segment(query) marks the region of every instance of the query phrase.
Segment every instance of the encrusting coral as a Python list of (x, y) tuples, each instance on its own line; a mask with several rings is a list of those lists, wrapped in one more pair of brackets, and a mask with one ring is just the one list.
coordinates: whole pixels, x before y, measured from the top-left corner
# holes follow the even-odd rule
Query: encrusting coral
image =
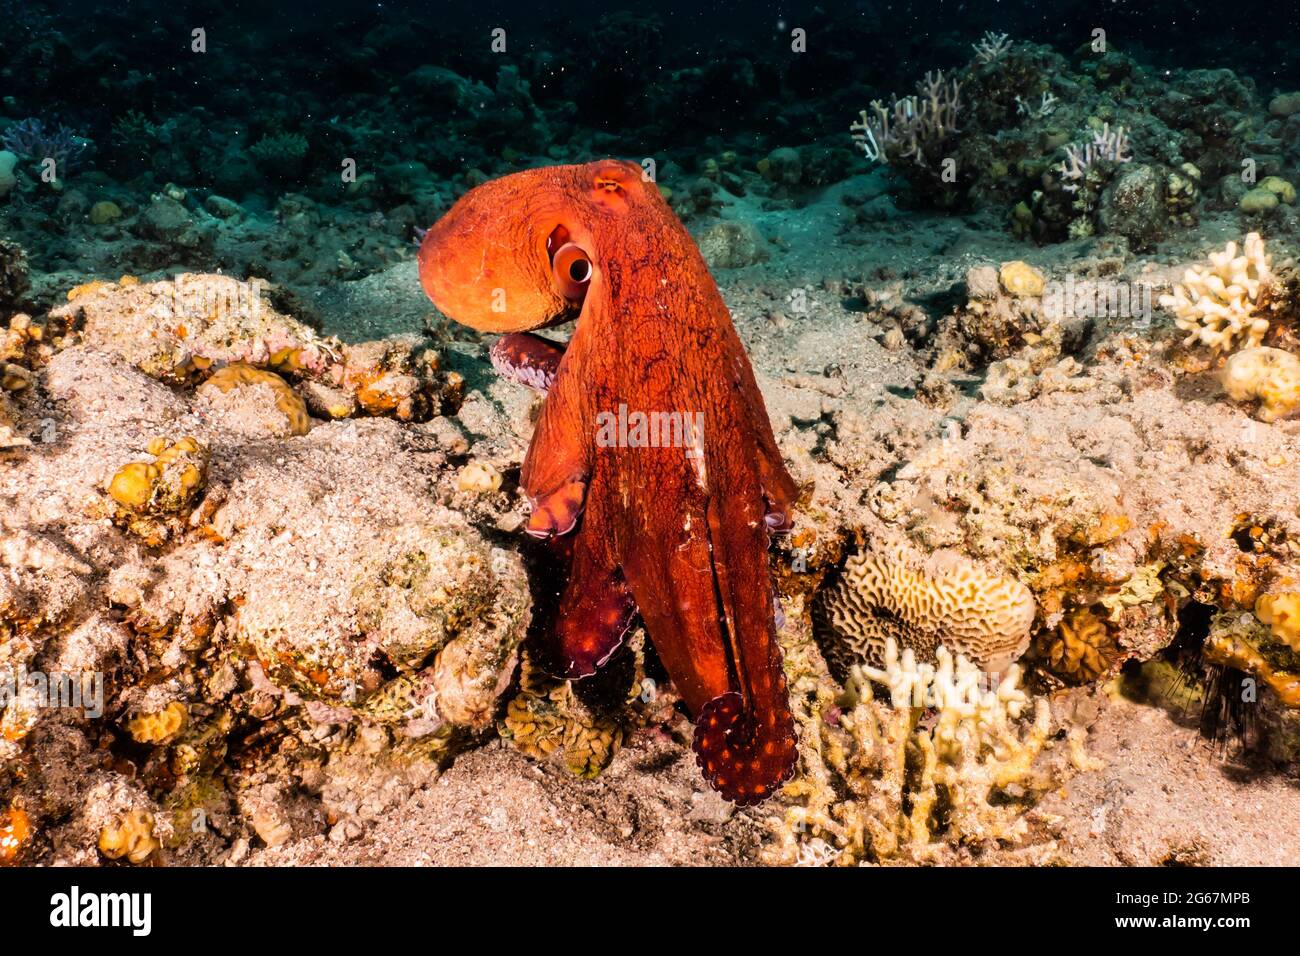
[(1221, 381), (1228, 396), (1237, 402), (1258, 401), (1256, 415), (1261, 421), (1270, 422), (1293, 415), (1300, 407), (1300, 358), (1285, 350), (1264, 346), (1256, 346), (1243, 349), (1229, 357), (1221, 373)]
[(866, 551), (847, 559), (840, 582), (822, 592), (813, 608), (819, 639), (831, 665), (844, 674), (856, 663), (883, 665), (888, 642), (892, 640), (931, 663), (942, 644), (989, 670), (999, 670), (1009, 665), (1027, 649), (1036, 608), (1032, 592), (1012, 577), (996, 575), (953, 552), (937, 552), (925, 561), (902, 550), (884, 552)]
[(129, 721), (126, 729), (136, 741), (141, 743), (158, 744), (170, 743), (184, 730), (188, 722), (188, 710), (184, 704), (178, 701), (173, 701), (158, 712), (142, 714)]
[(1230, 667), (1248, 674), (1275, 693), (1282, 704), (1290, 708), (1300, 708), (1300, 658), (1284, 636), (1291, 628), (1280, 615), (1286, 604), (1266, 602), (1263, 608), (1269, 619), (1239, 611), (1222, 611), (1213, 616), (1203, 650), (1204, 659), (1209, 663)]
[[(586, 779), (594, 778), (606, 767), (622, 745), (629, 726), (625, 716), (616, 711), (607, 713), (588, 706), (577, 694), (572, 681), (549, 678), (525, 655), (520, 668), (519, 693), (510, 701), (498, 727), (501, 736), (510, 741), (525, 755), (540, 761), (560, 750), (566, 768), (576, 776)], [(640, 679), (633, 682), (632, 700), (640, 691)]]
[(1024, 261), (1017, 260), (1002, 264), (999, 274), (999, 279), (1003, 288), (1012, 295), (1032, 297), (1041, 295), (1044, 289), (1045, 281), (1042, 273)]
[[(866, 861), (935, 862), (945, 848), (1015, 842), (1025, 834), (1024, 803), (1051, 786), (1050, 774), (1035, 765), (1053, 733), (1051, 711), (1045, 698), (1031, 701), (1019, 685), (1021, 671), (1014, 665), (994, 683), (975, 664), (940, 647), (934, 665), (919, 662), (913, 650), (902, 651), (891, 637), (886, 644), (883, 668), (855, 667), (838, 700), (820, 690), (799, 746), (804, 772), (782, 792), (791, 804), (782, 816), (768, 821), (777, 841), (766, 853), (769, 863), (795, 863), (807, 859), (810, 846), (822, 858), (843, 866)], [(889, 688), (889, 697), (877, 697), (872, 682)]]
[(246, 363), (233, 363), (214, 372), (198, 389), (198, 394), (212, 396), (216, 393), (227, 394), (231, 392), (261, 385), (269, 389), (274, 396), (276, 409), (283, 417), (284, 423), (278, 426), (270, 426), (278, 433), (299, 436), (307, 434), (311, 426), (311, 420), (304, 401), (283, 378), (273, 372), (260, 369)]
[(29, 817), (21, 806), (12, 806), (5, 812), (0, 814), (0, 864), (10, 864), (14, 862), (31, 834)]
[(1175, 285), (1172, 294), (1162, 295), (1159, 300), (1161, 306), (1173, 312), (1177, 326), (1188, 333), (1185, 344), (1197, 342), (1210, 346), (1215, 352), (1230, 352), (1238, 348), (1259, 346), (1269, 328), (1269, 321), (1258, 314), (1263, 294), (1274, 279), (1271, 256), (1265, 253), (1264, 242), (1259, 234), (1252, 232), (1245, 237), (1239, 253), (1237, 242), (1229, 242), (1223, 251), (1210, 253), (1207, 266), (1194, 266), (1185, 271), (1183, 283)]
[(1300, 654), (1300, 593), (1292, 591), (1262, 595), (1257, 601), (1255, 607), (1256, 616), (1264, 623), (1270, 626), (1273, 636), (1284, 643), (1294, 651)]
[(143, 810), (133, 810), (120, 815), (101, 830), (98, 839), (99, 850), (106, 858), (114, 860), (125, 858), (132, 864), (143, 864), (159, 850), (161, 845), (155, 834), (153, 814)]

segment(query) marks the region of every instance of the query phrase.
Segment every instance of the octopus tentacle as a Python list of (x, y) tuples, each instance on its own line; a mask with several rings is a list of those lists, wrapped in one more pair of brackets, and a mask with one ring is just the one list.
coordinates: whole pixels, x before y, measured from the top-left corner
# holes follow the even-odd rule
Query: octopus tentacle
[(530, 535), (540, 538), (548, 538), (567, 534), (575, 528), (585, 504), (586, 482), (579, 479), (572, 479), (561, 484), (551, 491), (535, 496), (529, 495), (530, 513), (524, 530)]
[[(754, 463), (768, 508), (769, 528), (774, 531), (788, 531), (792, 525), (792, 516), (799, 490), (788, 472), (774, 438), (763, 399), (750, 363), (744, 360), (733, 363), (732, 375), (740, 390), (756, 450)], [(743, 358), (743, 346), (734, 331), (731, 336), (734, 346)]]
[(600, 532), (586, 525), (575, 543), (575, 552), (569, 579), (563, 594), (557, 619), (545, 634), (538, 659), (546, 671), (556, 677), (571, 679), (586, 677), (596, 672), (622, 644), (630, 628), (636, 612), (635, 603), (620, 570), (610, 564), (602, 549), (590, 543)]
[[(708, 701), (732, 689), (731, 668), (720, 624), (708, 542), (697, 535), (684, 534), (679, 538), (665, 538), (649, 530), (642, 543), (628, 548), (622, 556), (625, 576), (656, 652), (691, 714), (698, 714)], [(672, 640), (661, 639), (672, 634)]]
[(717, 592), (728, 634), (736, 688), (709, 700), (699, 712), (693, 746), (698, 763), (712, 786), (736, 804), (747, 805), (764, 800), (792, 774), (796, 756), (794, 724), (772, 610), (775, 597), (767, 570), (765, 532), (754, 518), (758, 505), (732, 498), (721, 504), (711, 501), (708, 516)]
[(526, 530), (531, 535), (544, 538), (565, 534), (573, 530), (584, 507), (587, 483), (591, 470), (591, 429), (584, 426), (586, 417), (582, 388), (583, 370), (573, 351), (569, 349), (560, 359), (521, 470), (520, 483), (532, 507)]

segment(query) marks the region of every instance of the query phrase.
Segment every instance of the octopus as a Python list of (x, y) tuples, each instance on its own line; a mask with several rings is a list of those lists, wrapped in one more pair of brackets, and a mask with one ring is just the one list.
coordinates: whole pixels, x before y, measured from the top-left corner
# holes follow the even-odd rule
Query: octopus
[[(522, 171), (476, 186), (425, 234), (418, 254), (421, 286), (441, 313), (478, 331), (501, 334), (489, 353), (497, 371), (546, 395), (519, 475), (530, 506), (526, 532), (557, 544), (567, 568), (557, 611), (540, 639), (539, 660), (556, 677), (576, 680), (593, 674), (623, 643), (637, 615), (695, 724), (692, 748), (707, 783), (738, 806), (762, 802), (790, 777), (796, 758), (795, 731), (777, 636), (779, 607), (766, 556), (772, 535), (790, 530), (797, 489), (784, 466), (750, 362), (720, 293), (695, 243), (650, 179), (633, 163), (605, 161)], [(567, 347), (533, 332), (576, 319)]]

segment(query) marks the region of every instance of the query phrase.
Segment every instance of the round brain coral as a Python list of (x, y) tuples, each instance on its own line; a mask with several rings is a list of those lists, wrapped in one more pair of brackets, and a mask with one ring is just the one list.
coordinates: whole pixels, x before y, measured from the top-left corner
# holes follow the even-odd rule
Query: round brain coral
[(847, 560), (840, 581), (820, 594), (814, 606), (814, 622), (820, 642), (832, 668), (843, 674), (855, 663), (883, 666), (887, 639), (894, 638), (902, 648), (911, 648), (920, 660), (934, 663), (939, 645), (966, 657), (986, 670), (1003, 670), (1026, 650), (1037, 608), (1031, 591), (1012, 577), (994, 575), (954, 552), (938, 552), (927, 560), (902, 552), (865, 552)]
[(1044, 276), (1038, 270), (1021, 260), (1005, 262), (1001, 267), (999, 277), (1002, 287), (1012, 295), (1022, 297), (1034, 297), (1042, 295), (1045, 285)]
[(139, 715), (127, 723), (127, 730), (137, 742), (155, 744), (171, 743), (185, 728), (188, 721), (188, 709), (182, 702), (174, 701), (158, 712)]

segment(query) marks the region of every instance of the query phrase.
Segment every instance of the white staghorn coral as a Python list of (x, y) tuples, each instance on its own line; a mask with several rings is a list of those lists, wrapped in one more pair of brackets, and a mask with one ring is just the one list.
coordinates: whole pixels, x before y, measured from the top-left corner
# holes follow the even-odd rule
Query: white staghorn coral
[(971, 44), (977, 59), (980, 63), (985, 64), (996, 61), (1008, 52), (1013, 42), (1007, 33), (997, 33), (991, 30), (985, 32), (983, 36), (978, 42)]
[(1020, 667), (1012, 663), (995, 686), (988, 686), (989, 677), (978, 667), (961, 654), (954, 656), (942, 645), (936, 651), (937, 665), (919, 663), (910, 647), (901, 651), (892, 637), (886, 641), (884, 668), (865, 666), (854, 668), (854, 679), (859, 685), (864, 677), (890, 689), (892, 705), (896, 707), (937, 708), (942, 718), (935, 731), (951, 738), (974, 730), (986, 742), (990, 733), (1001, 729), (1008, 719), (1018, 719), (1029, 699), (1019, 686)]
[(1121, 164), (1130, 163), (1134, 157), (1129, 152), (1129, 142), (1124, 126), (1118, 126), (1113, 132), (1107, 122), (1100, 131), (1095, 131), (1091, 142), (1067, 144), (1064, 148), (1066, 157), (1056, 168), (1064, 179), (1063, 188), (1068, 191), (1076, 191), (1091, 165), (1101, 159)]
[(1058, 99), (1050, 92), (1043, 92), (1039, 103), (1035, 105), (1031, 100), (1027, 100), (1018, 95), (1015, 98), (1018, 115), (1025, 115), (1032, 119), (1041, 119), (1053, 114), (1058, 104)]
[(952, 133), (958, 132), (957, 115), (960, 108), (960, 84), (958, 80), (946, 78), (942, 70), (934, 73), (929, 72), (917, 85), (917, 93), (900, 99), (896, 95), (887, 109), (880, 100), (873, 100), (868, 110), (861, 111), (859, 121), (850, 125), (854, 141), (871, 161), (886, 163), (909, 158), (920, 164), (925, 162), (924, 149), (929, 145), (940, 141)]
[(1184, 344), (1199, 342), (1208, 345), (1216, 352), (1259, 346), (1270, 325), (1267, 319), (1257, 315), (1265, 291), (1274, 279), (1271, 257), (1265, 253), (1264, 242), (1258, 233), (1252, 232), (1245, 237), (1240, 255), (1237, 242), (1229, 242), (1223, 251), (1209, 254), (1207, 266), (1194, 266), (1185, 271), (1183, 283), (1174, 285), (1173, 293), (1159, 297), (1160, 305), (1174, 313), (1176, 326), (1189, 333)]

